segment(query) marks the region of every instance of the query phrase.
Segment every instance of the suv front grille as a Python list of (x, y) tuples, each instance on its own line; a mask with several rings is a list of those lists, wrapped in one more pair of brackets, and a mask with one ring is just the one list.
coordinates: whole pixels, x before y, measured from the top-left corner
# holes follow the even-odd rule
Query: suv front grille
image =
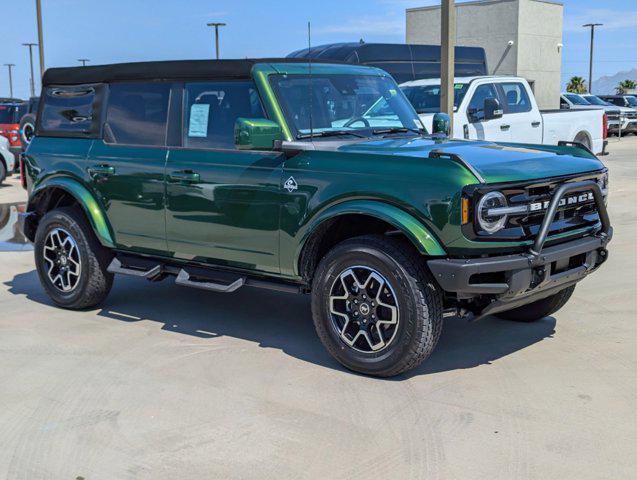
[[(597, 181), (600, 177), (600, 173), (540, 181), (524, 185), (516, 185), (508, 184), (491, 186), (487, 189), (479, 190), (475, 193), (477, 199), (489, 191), (497, 190), (505, 195), (509, 207), (533, 205), (535, 210), (517, 214), (509, 214), (504, 228), (493, 234), (481, 231), (477, 219), (475, 209), (471, 213), (473, 221), (463, 226), (463, 231), (468, 238), (485, 241), (524, 240), (533, 240), (537, 235), (546, 213), (547, 207), (557, 189), (565, 183), (589, 180)], [(549, 236), (594, 226), (599, 223), (599, 218), (593, 197), (585, 189), (580, 192), (573, 192), (565, 196), (564, 205), (559, 207), (549, 230)], [(474, 209), (477, 202), (472, 202)]]

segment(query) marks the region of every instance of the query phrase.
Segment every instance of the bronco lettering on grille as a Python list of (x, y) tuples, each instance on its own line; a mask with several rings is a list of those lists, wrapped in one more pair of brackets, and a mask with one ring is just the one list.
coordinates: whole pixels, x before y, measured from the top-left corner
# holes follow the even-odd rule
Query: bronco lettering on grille
[[(578, 195), (566, 197), (561, 199), (558, 206), (571, 206), (592, 201), (594, 200), (593, 193), (589, 192)], [(550, 200), (546, 200), (548, 201), (531, 203), (529, 206), (529, 211), (534, 212), (543, 210), (548, 209), (549, 203), (550, 205)]]

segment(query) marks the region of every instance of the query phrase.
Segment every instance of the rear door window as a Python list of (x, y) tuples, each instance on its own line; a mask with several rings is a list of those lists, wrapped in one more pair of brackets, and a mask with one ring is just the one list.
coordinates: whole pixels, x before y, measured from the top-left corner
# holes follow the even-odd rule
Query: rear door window
[(220, 82), (191, 83), (185, 84), (184, 97), (185, 108), (184, 115), (183, 146), (191, 148), (205, 148), (234, 149), (234, 126), (237, 118), (264, 118), (265, 114), (257, 91), (252, 81), (218, 81)]
[(102, 97), (104, 86), (100, 84), (93, 85), (49, 87), (44, 89), (43, 106), (39, 120), (39, 135), (50, 136), (61, 136), (93, 138), (99, 135), (100, 125), (100, 113), (97, 107)]
[(503, 97), (505, 100), (505, 113), (522, 113), (531, 111), (531, 102), (524, 86), (522, 83), (514, 82), (510, 83), (501, 83), (499, 85), (502, 90)]
[(104, 137), (111, 143), (135, 145), (161, 146), (165, 145), (166, 137), (166, 130), (171, 84), (167, 83), (114, 83), (110, 85)]

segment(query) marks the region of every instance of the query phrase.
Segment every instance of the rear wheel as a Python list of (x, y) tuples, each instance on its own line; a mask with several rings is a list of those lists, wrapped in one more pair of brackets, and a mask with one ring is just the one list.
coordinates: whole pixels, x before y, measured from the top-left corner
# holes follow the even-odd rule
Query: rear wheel
[(592, 150), (592, 145), (590, 140), (587, 134), (583, 132), (581, 132), (575, 137), (574, 142), (582, 144), (590, 150)]
[(320, 263), (314, 276), (312, 292), (312, 311), (316, 331), (326, 349), (345, 367), (361, 373), (384, 377), (393, 376), (419, 365), (435, 348), (442, 329), (442, 292), (424, 266), (424, 260), (408, 243), (383, 236), (370, 235), (347, 240), (333, 248)]
[(7, 171), (6, 167), (4, 163), (0, 158), (0, 184), (3, 183), (6, 178), (7, 172)]
[(41, 283), (49, 296), (57, 305), (70, 309), (81, 309), (98, 305), (108, 294), (112, 285), (113, 275), (107, 272), (107, 267), (112, 255), (108, 250), (101, 246), (95, 237), (91, 228), (79, 207), (65, 207), (48, 212), (39, 223), (35, 238), (34, 248), (36, 267)]
[(529, 304), (507, 311), (496, 314), (497, 317), (508, 320), (523, 322), (533, 322), (546, 317), (558, 311), (568, 302), (574, 291), (575, 284), (553, 295)]

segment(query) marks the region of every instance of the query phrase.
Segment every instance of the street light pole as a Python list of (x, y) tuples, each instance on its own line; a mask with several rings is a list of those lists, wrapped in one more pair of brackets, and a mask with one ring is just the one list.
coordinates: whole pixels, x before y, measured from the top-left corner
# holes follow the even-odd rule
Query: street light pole
[(40, 75), (43, 76), (45, 68), (44, 53), (44, 43), (43, 36), (42, 19), (41, 0), (36, 0), (36, 13), (37, 19), (38, 41), (39, 53), (40, 71)]
[(226, 25), (226, 23), (218, 22), (211, 22), (206, 24), (208, 25), (206, 26), (213, 27), (214, 27), (215, 31), (215, 39), (216, 53), (216, 57), (217, 61), (220, 57), (219, 52), (219, 27), (227, 26)]
[(16, 64), (6, 63), (8, 64), (3, 64), (8, 67), (9, 79), (10, 97), (13, 98), (13, 92), (12, 73), (12, 69), (15, 65)]
[(590, 48), (589, 71), (589, 76), (588, 93), (592, 95), (593, 71), (593, 65), (594, 43), (594, 37), (595, 27), (604, 25), (600, 23), (589, 23), (582, 26), (585, 27), (590, 27), (591, 31), (590, 44)]
[(80, 58), (82, 59), (77, 59), (77, 61), (82, 63), (82, 66), (86, 66), (86, 63), (90, 61), (90, 59), (84, 58)]
[(30, 87), (31, 97), (35, 97), (35, 88), (34, 73), (33, 62), (32, 47), (38, 45), (35, 43), (24, 43), (21, 45), (28, 47), (29, 51), (30, 71)]
[(442, 0), (441, 17), (441, 78), (440, 111), (449, 114), (451, 131), (453, 133), (454, 93), (455, 59), (456, 19), (456, 12), (454, 0)]

